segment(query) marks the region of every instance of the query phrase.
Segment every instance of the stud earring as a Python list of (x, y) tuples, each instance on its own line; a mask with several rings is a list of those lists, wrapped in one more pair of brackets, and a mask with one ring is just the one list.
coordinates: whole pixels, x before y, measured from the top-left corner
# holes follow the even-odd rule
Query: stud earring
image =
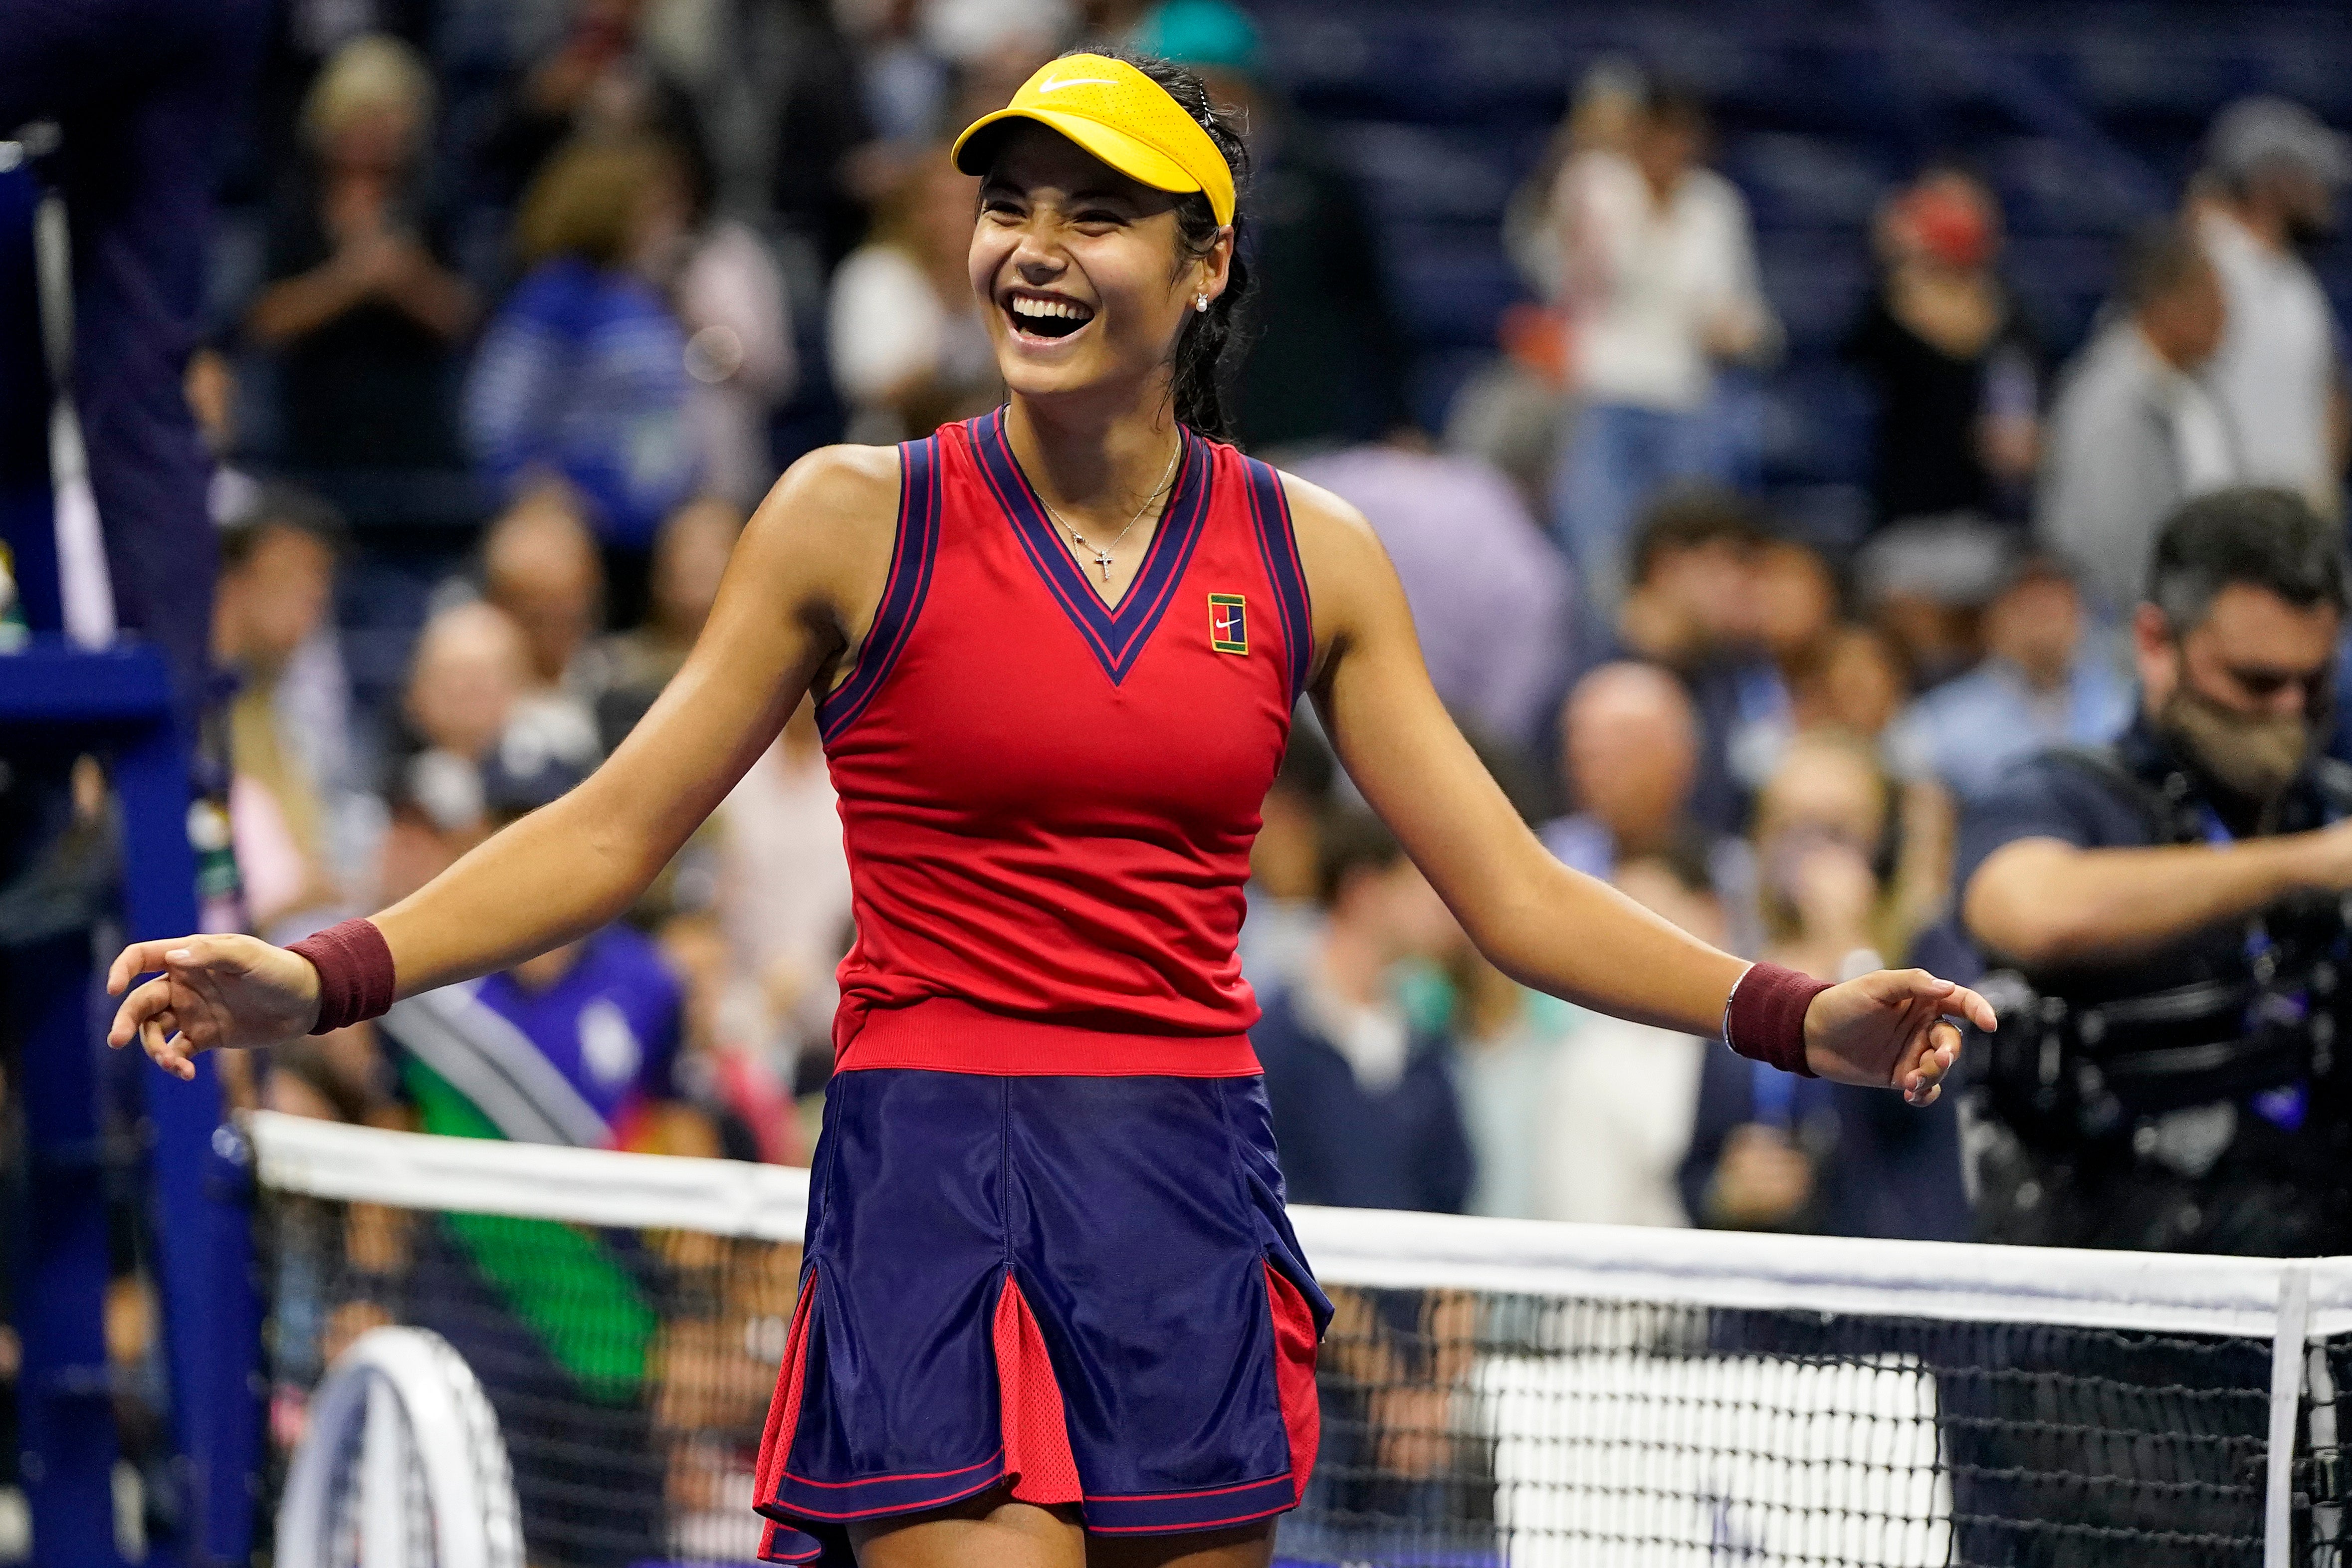
[(1196, 293), (1195, 307), (1196, 312), (1205, 313), (1210, 304), (1204, 291)]

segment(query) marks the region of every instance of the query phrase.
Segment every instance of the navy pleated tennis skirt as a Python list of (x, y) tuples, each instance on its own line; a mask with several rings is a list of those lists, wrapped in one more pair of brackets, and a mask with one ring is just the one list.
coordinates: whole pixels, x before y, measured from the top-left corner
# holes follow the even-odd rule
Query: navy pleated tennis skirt
[(1158, 1533), (1221, 1529), (1266, 1519), (1297, 1505), (1313, 1465), (1318, 1432), (1314, 1351), (1331, 1313), (1288, 1225), (1263, 1084), (1258, 1078), (1005, 1077), (888, 1068), (843, 1072), (831, 1082), (814, 1167), (801, 1290), (758, 1462), (757, 1508), (770, 1521), (761, 1555), (772, 1563), (846, 1564), (848, 1524), (936, 1509), (1000, 1489), (1024, 1501), (1074, 1507), (1092, 1533)]

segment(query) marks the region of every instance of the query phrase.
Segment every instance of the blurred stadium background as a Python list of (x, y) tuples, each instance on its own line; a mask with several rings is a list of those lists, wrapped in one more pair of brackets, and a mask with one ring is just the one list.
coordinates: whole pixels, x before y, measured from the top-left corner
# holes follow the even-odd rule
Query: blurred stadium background
[[(941, 175), (940, 141), (1059, 49), (1107, 37), (1195, 62), (1247, 110), (1264, 165), (1254, 206), (1267, 314), (1242, 392), (1244, 439), (1364, 507), (1401, 566), (1443, 689), (1554, 851), (1714, 939), (1832, 973), (1859, 952), (1948, 962), (1952, 826), (1999, 752), (2110, 729), (2129, 707), (2112, 560), (2084, 557), (2055, 512), (2065, 390), (2119, 303), (2134, 242), (2146, 290), (2190, 289), (2151, 227), (2211, 237), (2247, 175), (2283, 158), (2327, 195), (2352, 177), (2352, 10), (2263, 0), (1849, 0), (1588, 5), (1576, 0), (236, 0), (250, 47), (220, 73), (198, 302), (140, 326), (142, 352), (180, 357), (225, 563), (216, 611), (179, 607), (225, 673), (194, 837), (209, 917), (284, 940), (394, 899), (609, 751), (678, 664), (741, 520), (785, 464), (826, 441), (898, 439), (992, 405), (1000, 392), (960, 289), (969, 183)], [(1449, 941), (1404, 941), (1414, 896), (1308, 732), (1268, 802), (1244, 961), (1269, 996), (1307, 973), (1332, 929), (1399, 962), (1391, 1009), (1434, 1067), (1291, 1110), (1286, 1149), (1370, 1124), (1371, 1174), (1300, 1192), (1314, 1204), (1907, 1240), (1961, 1240), (1969, 1226), (1951, 1108), (1906, 1121), (1830, 1094), (1774, 1103), (1716, 1054), (1529, 1001)], [(645, 1152), (804, 1164), (828, 1063), (829, 971), (846, 941), (845, 879), (812, 728), (797, 724), (638, 910), (581, 960), (618, 1001), (558, 1022), (576, 1060), (606, 1062), (617, 1111), (600, 1141)], [(1611, 398), (1580, 386), (1609, 293), (1579, 269), (1578, 179), (1633, 158), (1643, 90), (1704, 112), (1695, 156), (1738, 196), (1696, 245), (1745, 321), (1675, 411), (1706, 437), (1704, 462), (1627, 462), (1598, 554), (1578, 522), (1578, 452)], [(182, 1552), (196, 1509), (173, 1456), (158, 1240), (141, 1172), (156, 1124), (117, 1058), (90, 1128), (47, 1141), (9, 1063), (10, 1215), (29, 1217), (57, 1171), (107, 1217), (105, 1374), (24, 1395), (109, 1402), (126, 1456), (108, 1482), (124, 1547)], [(0, 727), (78, 689), (6, 653), (55, 645), (48, 463), (34, 210), (78, 156), (70, 112), (63, 152), (35, 132), (0, 161), (0, 521), (26, 592), (0, 597)], [(0, 952), (21, 1005), (62, 931), (110, 939), (110, 855), (44, 848), (109, 842), (107, 776), (70, 747), (49, 792), (0, 730)], [(265, 1230), (278, 1458), (323, 1353), (395, 1317), (409, 1255), (352, 1261), (368, 1223), (289, 1203)], [(227, 1107), (437, 1131), (429, 1049), (394, 1023), (220, 1070)], [(2267, 1332), (2202, 1299), (2170, 1325), (2235, 1335), (2229, 1417), (2151, 1406), (2113, 1419), (2207, 1446), (2179, 1472), (2237, 1510), (2179, 1548), (2184, 1563), (2259, 1558)], [(1471, 1378), (1444, 1345), (1479, 1337), (1486, 1376), (1570, 1318), (1577, 1283), (1538, 1276), (1473, 1333), (1393, 1270), (1350, 1264), (1370, 1297), (1333, 1417), (1377, 1449), (1375, 1363), (1391, 1331)], [(2286, 479), (2342, 516), (2352, 237), (2315, 222), (2221, 283), (2245, 321), (2314, 283), (2332, 312), (2273, 378), (2319, 367), (2323, 460)], [(1677, 1305), (1675, 1352), (1825, 1354), (1896, 1373), (1908, 1406), (2010, 1351), (1961, 1336), (1789, 1351), (1794, 1329)], [(1882, 1560), (2092, 1561), (1998, 1523), (2074, 1504), (1984, 1500), (1984, 1520)], [(0, 1563), (31, 1543), (14, 1431), (0, 1432)], [(1373, 1506), (1475, 1526), (1463, 1560), (1491, 1561), (1491, 1502), (1395, 1499)], [(133, 52), (103, 91), (132, 99), (173, 78)], [(129, 506), (100, 519), (117, 549), (142, 550), (154, 515)], [(2134, 1552), (2177, 1525), (2155, 1503), (2113, 1526)], [(16, 1246), (7, 1283), (20, 1310), (40, 1288), (39, 1247)], [(1494, 1458), (1415, 1462), (1492, 1489)], [(93, 463), (138, 462), (118, 426), (92, 435)], [(2038, 696), (2002, 707), (1985, 681), (2014, 668)], [(684, 1315), (696, 1280), (669, 1274), (652, 1298)], [(1326, 1557), (1389, 1550), (1342, 1531), (1317, 1539)], [(72, 209), (78, 236), (118, 216), (96, 195)], [(1377, 1492), (1404, 1462), (1384, 1449), (1356, 1479)], [(1682, 303), (1642, 331), (1706, 333)], [(726, 1453), (743, 1411), (697, 1415)], [(11, 1423), (20, 1393), (15, 1340), (0, 1341)], [(629, 1252), (684, 1268), (667, 1231)], [(0, 0), (0, 47), (37, 8)], [(1603, 1311), (1597, 1343), (1639, 1335)]]

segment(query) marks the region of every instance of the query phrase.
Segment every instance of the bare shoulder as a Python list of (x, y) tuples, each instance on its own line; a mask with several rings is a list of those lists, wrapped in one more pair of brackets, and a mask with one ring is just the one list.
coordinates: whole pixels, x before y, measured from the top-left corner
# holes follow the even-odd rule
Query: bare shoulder
[(821, 602), (839, 626), (856, 626), (882, 590), (895, 541), (899, 486), (898, 460), (895, 448), (842, 445), (819, 448), (798, 458), (777, 481), (746, 526), (736, 554), (775, 595), (802, 603)]
[(781, 477), (755, 512), (747, 532), (793, 537), (803, 548), (828, 544), (853, 548), (877, 535), (887, 544), (895, 531), (899, 486), (899, 464), (896, 448), (837, 444), (811, 451), (795, 461)]
[(1403, 611), (1402, 593), (1394, 570), (1374, 530), (1357, 507), (1324, 488), (1284, 471), (1280, 476), (1290, 510), (1294, 533), (1307, 585), (1319, 664), (1327, 666), (1331, 654), (1360, 641), (1366, 633), (1391, 625)]
[(1291, 513), (1295, 538), (1311, 578), (1317, 572), (1318, 562), (1337, 567), (1367, 556), (1374, 560), (1384, 558), (1378, 538), (1360, 510), (1332, 491), (1286, 471), (1277, 470)]

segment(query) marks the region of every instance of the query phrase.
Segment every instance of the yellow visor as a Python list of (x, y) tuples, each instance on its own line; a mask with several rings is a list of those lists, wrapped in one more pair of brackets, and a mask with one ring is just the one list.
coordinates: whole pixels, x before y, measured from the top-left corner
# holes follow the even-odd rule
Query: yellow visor
[(1174, 193), (1203, 193), (1220, 226), (1233, 222), (1236, 195), (1232, 170), (1204, 129), (1163, 89), (1130, 64), (1098, 55), (1079, 54), (1051, 60), (1021, 86), (1006, 108), (979, 118), (960, 135), (950, 153), (958, 169), (969, 174), (987, 172), (973, 141), (983, 129), (1011, 119), (1033, 120), (1053, 129), (1114, 169), (1148, 186)]

